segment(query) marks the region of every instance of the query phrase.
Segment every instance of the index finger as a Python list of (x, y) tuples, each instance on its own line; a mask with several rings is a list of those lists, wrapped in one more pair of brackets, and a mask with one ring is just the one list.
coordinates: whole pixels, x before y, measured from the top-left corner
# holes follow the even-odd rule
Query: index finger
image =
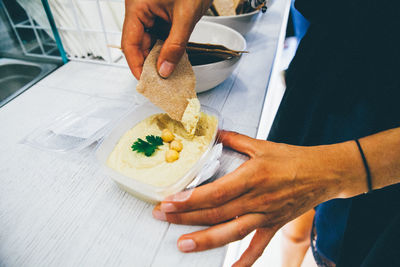
[(193, 31), (196, 20), (192, 10), (188, 10), (181, 8), (175, 8), (171, 28), (169, 34), (164, 43), (160, 52), (157, 64), (159, 70), (163, 61), (167, 61), (175, 65), (179, 62), (186, 49), (186, 46), (192, 31)]
[(258, 140), (252, 138), (248, 136), (240, 134), (236, 132), (228, 131), (221, 130), (220, 132), (219, 130), (219, 138), (225, 147), (229, 147), (242, 153), (246, 154), (251, 157), (254, 157), (257, 147)]

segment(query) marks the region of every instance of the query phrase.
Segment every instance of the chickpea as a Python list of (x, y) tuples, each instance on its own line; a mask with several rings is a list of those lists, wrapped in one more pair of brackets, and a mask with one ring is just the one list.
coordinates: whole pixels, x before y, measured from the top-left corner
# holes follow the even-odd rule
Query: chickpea
[(164, 129), (162, 132), (161, 137), (162, 138), (164, 142), (169, 142), (173, 141), (175, 137), (173, 133), (168, 129)]
[(175, 140), (171, 142), (170, 145), (170, 149), (173, 150), (174, 150), (178, 152), (182, 151), (183, 147), (183, 145), (181, 141), (179, 140)]
[(179, 159), (179, 153), (175, 150), (168, 150), (166, 153), (166, 154), (165, 158), (168, 163), (171, 163)]

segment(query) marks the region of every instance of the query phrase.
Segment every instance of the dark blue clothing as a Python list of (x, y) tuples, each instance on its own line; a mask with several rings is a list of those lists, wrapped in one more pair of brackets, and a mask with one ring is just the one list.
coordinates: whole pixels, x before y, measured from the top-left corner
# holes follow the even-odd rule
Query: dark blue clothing
[(309, 24), (309, 23), (294, 6), (294, 4), (295, 0), (292, 0), (291, 9), (291, 17), (293, 22), (294, 34), (297, 39), (297, 40), (301, 40), (305, 34), (308, 28)]
[[(337, 143), (370, 135), (388, 129), (400, 127), (400, 44), (397, 40), (400, 32), (400, 0), (352, 0), (341, 2), (326, 0), (296, 0), (296, 8), (310, 21), (310, 27), (300, 44), (295, 57), (291, 63), (286, 74), (287, 88), (270, 133), (268, 140), (306, 146)], [(331, 200), (316, 207), (315, 225), (317, 233), (316, 249), (325, 257), (344, 266), (360, 266), (362, 262), (388, 224), (400, 213), (400, 183), (391, 187), (349, 199)], [(349, 256), (343, 247), (355, 251), (353, 256)]]

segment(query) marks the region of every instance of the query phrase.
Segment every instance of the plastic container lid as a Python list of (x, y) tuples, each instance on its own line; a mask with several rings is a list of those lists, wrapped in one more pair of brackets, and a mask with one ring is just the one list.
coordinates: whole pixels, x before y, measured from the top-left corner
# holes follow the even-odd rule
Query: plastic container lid
[(48, 151), (65, 152), (79, 151), (87, 147), (100, 139), (109, 132), (113, 125), (130, 110), (138, 105), (131, 101), (110, 99), (96, 98), (95, 101), (81, 109), (66, 113), (56, 118), (51, 122), (46, 125), (40, 127), (26, 137), (21, 143), (29, 145), (36, 148)]

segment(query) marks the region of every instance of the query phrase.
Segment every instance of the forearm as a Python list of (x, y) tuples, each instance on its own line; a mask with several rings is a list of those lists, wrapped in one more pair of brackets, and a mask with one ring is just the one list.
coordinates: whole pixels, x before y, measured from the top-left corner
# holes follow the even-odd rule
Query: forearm
[[(329, 186), (333, 189), (327, 189), (327, 200), (334, 198), (345, 198), (358, 195), (368, 191), (366, 170), (359, 150), (354, 140), (332, 145), (310, 147), (305, 150), (311, 150), (316, 153), (310, 153), (314, 159), (308, 159), (320, 166), (314, 166), (312, 175), (322, 178), (320, 182)], [(360, 144), (364, 152), (371, 175), (372, 189), (379, 189), (400, 182), (400, 128), (395, 128), (359, 139)], [(312, 174), (307, 172), (306, 176)]]

